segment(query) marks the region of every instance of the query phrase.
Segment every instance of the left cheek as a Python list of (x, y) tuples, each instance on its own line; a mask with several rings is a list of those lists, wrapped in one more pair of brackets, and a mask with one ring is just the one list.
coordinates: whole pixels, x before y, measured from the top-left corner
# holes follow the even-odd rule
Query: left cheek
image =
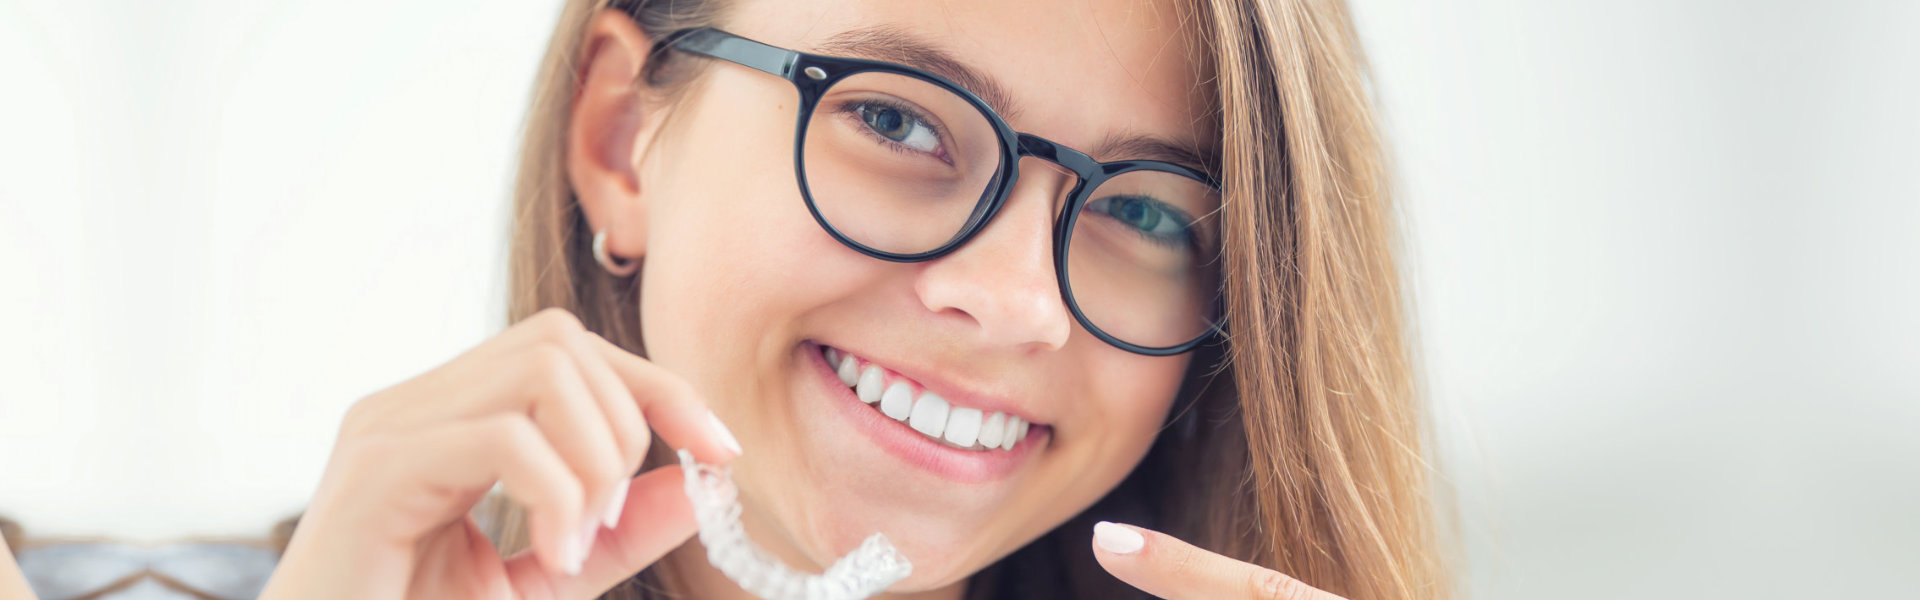
[(1178, 357), (1146, 357), (1128, 354), (1116, 355), (1104, 357), (1100, 368), (1090, 369), (1089, 393), (1082, 397), (1098, 407), (1083, 414), (1098, 415), (1096, 426), (1105, 439), (1098, 460), (1110, 461), (1121, 477), (1147, 451), (1162, 428), (1180, 383), (1186, 361)]
[(847, 278), (851, 265), (844, 265), (839, 251), (845, 249), (816, 226), (797, 198), (790, 203), (800, 208), (796, 211), (780, 206), (788, 202), (761, 201), (765, 211), (736, 221), (721, 233), (727, 238), (719, 243), (728, 250), (725, 257), (716, 257), (715, 267), (727, 270), (722, 297), (735, 298), (726, 303), (733, 306), (765, 307), (771, 310), (756, 310), (763, 322), (748, 324), (761, 333), (789, 331), (795, 325), (794, 320), (811, 307), (830, 302), (838, 290), (848, 286), (835, 282)]
[(735, 375), (742, 369), (758, 369), (767, 359), (773, 337), (793, 330), (794, 318), (810, 299), (803, 297), (819, 288), (805, 283), (820, 267), (809, 265), (809, 257), (819, 256), (823, 250), (806, 229), (816, 229), (801, 200), (765, 189), (773, 186), (750, 179), (702, 179), (704, 185), (679, 195), (681, 201), (660, 216), (674, 225), (656, 229), (647, 260), (647, 283), (641, 287), (650, 350), (673, 363), (673, 367), (700, 374), (709, 385), (730, 387), (745, 382)]
[(1125, 352), (1116, 348), (1105, 347), (1100, 350), (1105, 354), (1102, 368), (1096, 371), (1095, 380), (1105, 383), (1107, 397), (1112, 399), (1116, 413), (1128, 415), (1127, 422), (1155, 429), (1163, 422), (1178, 390), (1188, 362), (1185, 356), (1165, 357), (1150, 357)]

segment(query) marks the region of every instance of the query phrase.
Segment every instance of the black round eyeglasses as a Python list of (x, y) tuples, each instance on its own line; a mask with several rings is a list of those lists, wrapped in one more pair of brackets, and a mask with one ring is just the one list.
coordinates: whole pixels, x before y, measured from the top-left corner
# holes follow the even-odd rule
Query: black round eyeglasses
[[(795, 143), (795, 170), (807, 207), (820, 226), (841, 243), (871, 257), (894, 262), (918, 262), (945, 256), (970, 240), (997, 215), (1018, 178), (1018, 161), (1029, 156), (1055, 164), (1077, 177), (1054, 224), (1054, 266), (1064, 302), (1079, 323), (1100, 340), (1130, 352), (1159, 356), (1184, 353), (1223, 331), (1217, 179), (1193, 167), (1157, 160), (1096, 161), (1089, 155), (1037, 136), (1014, 131), (996, 111), (970, 90), (938, 74), (891, 62), (811, 54), (775, 47), (712, 28), (696, 28), (669, 33), (658, 46), (735, 63), (787, 79), (798, 89), (800, 104)], [(1120, 143), (1120, 151), (1148, 148), (1169, 155), (1181, 154), (1150, 143)]]

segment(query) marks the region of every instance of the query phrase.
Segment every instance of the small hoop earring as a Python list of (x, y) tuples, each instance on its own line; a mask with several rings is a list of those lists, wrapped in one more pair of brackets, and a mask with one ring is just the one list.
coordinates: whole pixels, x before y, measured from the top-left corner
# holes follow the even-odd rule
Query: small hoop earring
[(607, 231), (603, 229), (595, 233), (592, 243), (592, 253), (595, 260), (609, 273), (616, 277), (625, 277), (631, 275), (636, 271), (638, 266), (637, 261), (628, 261), (612, 257), (606, 247)]

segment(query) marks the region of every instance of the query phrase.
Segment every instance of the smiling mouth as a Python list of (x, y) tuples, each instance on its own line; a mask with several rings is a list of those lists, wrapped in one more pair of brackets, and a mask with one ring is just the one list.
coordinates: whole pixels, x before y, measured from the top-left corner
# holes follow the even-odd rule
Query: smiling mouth
[(821, 352), (842, 383), (853, 390), (858, 398), (891, 419), (904, 423), (923, 436), (948, 447), (981, 452), (1009, 452), (1026, 438), (1031, 425), (1020, 417), (1002, 412), (955, 405), (909, 379), (847, 352), (822, 345)]

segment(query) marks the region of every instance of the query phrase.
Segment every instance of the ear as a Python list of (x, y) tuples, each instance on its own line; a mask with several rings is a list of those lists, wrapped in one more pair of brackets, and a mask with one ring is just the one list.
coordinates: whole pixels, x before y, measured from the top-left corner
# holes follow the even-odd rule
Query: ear
[(602, 10), (592, 19), (577, 55), (577, 80), (565, 143), (566, 174), (592, 231), (606, 230), (608, 251), (615, 257), (633, 260), (643, 256), (646, 245), (646, 208), (641, 192), (639, 163), (665, 115), (640, 78), (654, 42), (625, 14), (616, 10)]

